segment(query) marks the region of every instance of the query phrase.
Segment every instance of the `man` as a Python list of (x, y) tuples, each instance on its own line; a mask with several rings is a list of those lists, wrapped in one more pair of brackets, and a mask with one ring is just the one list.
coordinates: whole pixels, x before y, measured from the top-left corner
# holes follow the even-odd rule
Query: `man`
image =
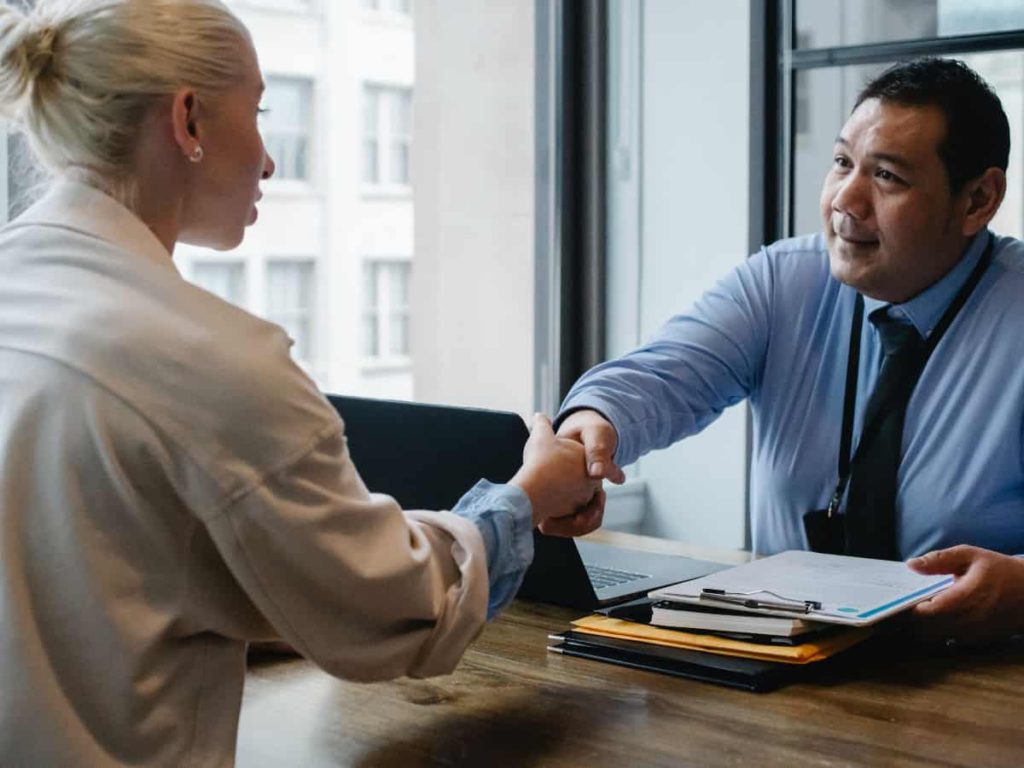
[(671, 319), (645, 347), (589, 371), (573, 388), (562, 407), (559, 432), (585, 444), (591, 475), (622, 483), (622, 465), (703, 429), (728, 406), (749, 398), (753, 416), (751, 499), (754, 550), (760, 553), (805, 548), (905, 559), (920, 573), (955, 573), (955, 585), (914, 612), (926, 632), (976, 641), (1024, 630), (1024, 560), (1010, 557), (1024, 548), (1024, 242), (991, 234), (986, 227), (1005, 197), (1009, 128), (998, 97), (961, 61), (923, 59), (895, 65), (866, 86), (838, 137), (820, 200), (824, 233), (775, 243), (753, 256), (699, 300), (691, 311)]

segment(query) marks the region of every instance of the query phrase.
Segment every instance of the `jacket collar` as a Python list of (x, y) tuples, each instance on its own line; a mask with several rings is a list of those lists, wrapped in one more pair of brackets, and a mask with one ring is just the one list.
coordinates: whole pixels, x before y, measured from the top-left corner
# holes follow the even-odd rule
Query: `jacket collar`
[(88, 235), (107, 242), (121, 250), (146, 258), (177, 272), (171, 255), (151, 230), (134, 214), (113, 198), (92, 186), (71, 180), (60, 180), (55, 182), (41, 198), (10, 224), (11, 228), (31, 224), (37, 224), (64, 228)]

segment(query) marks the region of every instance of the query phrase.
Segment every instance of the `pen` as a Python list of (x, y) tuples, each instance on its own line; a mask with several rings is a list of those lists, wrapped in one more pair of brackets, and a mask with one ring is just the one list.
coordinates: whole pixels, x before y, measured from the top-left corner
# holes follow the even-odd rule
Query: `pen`
[[(821, 603), (817, 601), (803, 601), (785, 598), (765, 590), (760, 590), (744, 593), (730, 593), (723, 589), (711, 588), (703, 588), (698, 598), (710, 602), (715, 602), (741, 606), (752, 609), (765, 609), (807, 613), (813, 610), (821, 610)], [(768, 600), (752, 598), (747, 595), (759, 593), (773, 594), (778, 600)]]

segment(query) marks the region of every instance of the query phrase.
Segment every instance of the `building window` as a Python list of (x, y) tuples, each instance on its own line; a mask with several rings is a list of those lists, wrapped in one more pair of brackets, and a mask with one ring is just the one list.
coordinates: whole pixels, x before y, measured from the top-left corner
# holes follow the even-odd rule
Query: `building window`
[(240, 261), (197, 261), (192, 264), (191, 271), (192, 282), (204, 289), (229, 302), (238, 306), (245, 306), (245, 264)]
[(365, 11), (374, 12), (383, 12), (407, 16), (411, 15), (412, 9), (412, 0), (362, 0), (362, 6)]
[(366, 86), (364, 97), (364, 147), (363, 180), (365, 184), (377, 186), (408, 187), (410, 183), (412, 131), (412, 94), (410, 89), (378, 86)]
[(283, 327), (294, 341), (293, 355), (297, 360), (308, 362), (312, 361), (312, 327), (314, 312), (314, 264), (312, 260), (274, 260), (267, 263), (265, 316), (269, 320)]
[(410, 355), (409, 333), (410, 329), (409, 292), (411, 272), (411, 262), (402, 260), (369, 260), (364, 265), (364, 299), (365, 303), (363, 343), (363, 354), (367, 360), (378, 362), (386, 361), (407, 362)]
[(262, 132), (266, 148), (276, 165), (275, 179), (308, 181), (310, 177), (309, 148), (312, 129), (312, 80), (271, 76), (266, 79), (266, 90), (263, 97), (264, 108), (268, 110), (262, 117)]

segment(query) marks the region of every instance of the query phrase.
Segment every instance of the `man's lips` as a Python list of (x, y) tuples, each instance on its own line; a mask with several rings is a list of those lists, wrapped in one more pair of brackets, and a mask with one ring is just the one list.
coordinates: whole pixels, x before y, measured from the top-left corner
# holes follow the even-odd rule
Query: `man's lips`
[(874, 238), (868, 238), (861, 236), (851, 236), (837, 233), (837, 236), (843, 241), (855, 245), (863, 245), (868, 246), (873, 245), (877, 245), (879, 241)]

